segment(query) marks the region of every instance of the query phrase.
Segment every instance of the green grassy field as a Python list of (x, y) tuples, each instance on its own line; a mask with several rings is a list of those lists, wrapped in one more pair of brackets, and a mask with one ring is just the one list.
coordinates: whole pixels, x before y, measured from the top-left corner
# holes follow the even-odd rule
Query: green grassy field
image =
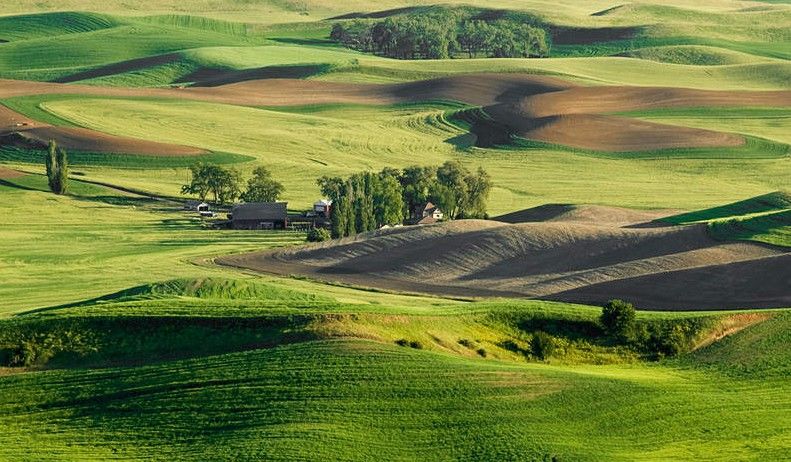
[[(517, 299), (456, 299), (384, 291), (242, 271), (214, 264), (216, 256), (304, 243), (304, 233), (215, 230), (177, 202), (190, 165), (200, 160), (233, 166), (245, 174), (263, 164), (283, 183), (290, 210), (306, 208), (319, 197), (316, 177), (454, 160), (486, 168), (495, 183), (488, 206), (492, 216), (545, 204), (594, 204), (669, 211), (665, 221), (677, 225), (707, 222), (709, 235), (724, 241), (754, 241), (791, 248), (791, 126), (789, 108), (761, 107), (666, 109), (622, 114), (649, 121), (744, 135), (745, 146), (615, 153), (582, 150), (521, 139), (499, 148), (474, 148), (468, 127), (452, 115), (470, 106), (448, 100), (416, 104), (249, 107), (180, 100), (70, 95), (66, 86), (61, 94), (5, 98), (0, 103), (40, 122), (203, 148), (211, 153), (194, 157), (164, 157), (70, 151), (72, 179), (68, 196), (48, 193), (41, 151), (0, 144), (0, 461), (77, 460), (517, 460), (546, 461), (783, 460), (791, 443), (790, 320), (788, 309), (735, 312), (638, 312), (637, 325), (681, 347), (675, 357), (658, 347), (623, 343), (605, 335), (599, 322), (600, 307)], [(791, 7), (784, 2), (698, 1), (635, 2), (514, 0), (445, 2), (497, 9), (509, 17), (529, 15), (548, 28), (632, 28), (633, 37), (589, 43), (556, 43), (549, 59), (392, 60), (344, 49), (326, 40), (335, 15), (415, 6), (437, 9), (431, 1), (217, 1), (20, 0), (0, 11), (0, 78), (133, 87), (184, 86), (219, 74), (364, 83), (404, 82), (462, 73), (505, 72), (554, 75), (581, 85), (667, 86), (713, 90), (791, 90)], [(539, 331), (550, 335), (555, 349), (543, 360), (533, 347)], [(120, 188), (156, 194), (176, 201), (123, 192)]]
[[(333, 105), (301, 108), (254, 108), (186, 101), (82, 98), (53, 95), (42, 98), (11, 98), (6, 104), (32, 117), (58, 124), (75, 124), (114, 134), (195, 146), (217, 152), (234, 153), (209, 155), (221, 162), (255, 161), (237, 164), (244, 172), (259, 164), (267, 165), (286, 186), (285, 197), (296, 207), (306, 207), (316, 199), (319, 189), (310, 179), (326, 174), (348, 174), (361, 169), (380, 169), (385, 166), (405, 167), (420, 158), (421, 162), (438, 164), (454, 158), (469, 164), (485, 166), (497, 180), (490, 207), (493, 215), (551, 202), (568, 203), (592, 203), (649, 208), (702, 208), (790, 187), (787, 173), (791, 168), (782, 129), (761, 125), (766, 113), (739, 112), (760, 127), (747, 133), (776, 138), (772, 141), (752, 140), (743, 148), (717, 148), (617, 154), (581, 151), (532, 142), (506, 150), (470, 148), (448, 142), (465, 134), (464, 130), (446, 122), (446, 113), (459, 107), (448, 103), (388, 106)], [(184, 166), (198, 159), (180, 158), (145, 159), (138, 156), (101, 158), (76, 156), (75, 160), (88, 178), (173, 196), (188, 179)], [(7, 161), (39, 160), (32, 156), (5, 154)], [(737, 128), (725, 118), (711, 119), (710, 126), (721, 120), (725, 130)], [(782, 111), (772, 111), (783, 124)], [(294, 138), (292, 130), (297, 130), (305, 136)], [(568, 180), (579, 177), (582, 182)]]
[(669, 217), (664, 220), (675, 224), (708, 223), (711, 235), (724, 240), (734, 239), (756, 241), (786, 247), (791, 247), (791, 195), (781, 192), (777, 192), (726, 205)]

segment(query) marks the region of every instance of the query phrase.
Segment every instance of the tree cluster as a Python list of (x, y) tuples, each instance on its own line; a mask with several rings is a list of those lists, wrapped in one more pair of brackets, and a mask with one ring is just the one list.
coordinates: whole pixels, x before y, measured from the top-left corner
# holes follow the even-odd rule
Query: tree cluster
[(465, 55), (470, 58), (481, 56), (501, 58), (510, 57), (544, 57), (549, 55), (550, 37), (544, 29), (532, 25), (510, 20), (498, 20), (492, 21), (461, 19), (455, 15), (428, 15), (391, 18), (376, 22), (358, 20), (350, 22), (334, 24), (330, 36), (331, 40), (350, 48), (398, 59), (443, 59)]
[(387, 168), (378, 173), (365, 172), (355, 174), (346, 179), (338, 177), (323, 177), (318, 180), (322, 193), (334, 202), (331, 217), (332, 237), (342, 237), (376, 229), (384, 225), (401, 224), (406, 217), (412, 217), (418, 207), (430, 201), (440, 208), (448, 219), (465, 218), (482, 218), (486, 216), (486, 202), (492, 186), (491, 177), (481, 168), (473, 172), (457, 161), (449, 161), (438, 167), (422, 166), (411, 166), (402, 170)]
[(48, 178), (48, 184), (50, 189), (53, 193), (61, 195), (66, 193), (68, 188), (68, 171), (69, 171), (67, 154), (65, 150), (57, 146), (57, 143), (53, 140), (49, 141), (47, 154), (45, 158), (46, 173)]
[(333, 238), (353, 235), (357, 233), (373, 230), (385, 225), (394, 225), (402, 222), (404, 218), (404, 209), (402, 199), (402, 188), (397, 175), (397, 171), (386, 169), (379, 173), (365, 172), (355, 174), (346, 179), (338, 177), (330, 177), (324, 176), (317, 181), (323, 195), (332, 200), (331, 226)]
[(271, 202), (276, 201), (283, 191), (283, 185), (272, 178), (271, 173), (265, 167), (261, 166), (253, 170), (253, 176), (248, 180), (246, 190), (242, 190), (242, 176), (237, 170), (212, 164), (198, 163), (190, 168), (191, 172), (191, 180), (189, 184), (182, 186), (182, 193), (196, 195), (204, 202), (209, 194), (213, 194), (214, 202), (222, 204), (233, 202), (240, 198), (246, 202)]
[(491, 177), (482, 167), (473, 172), (457, 161), (448, 161), (438, 167), (432, 167), (414, 166), (405, 168), (399, 177), (404, 190), (403, 197), (405, 209), (410, 213), (423, 204), (431, 202), (440, 208), (448, 219), (465, 218), (486, 218), (486, 203), (492, 187)]
[(656, 358), (676, 356), (687, 351), (691, 348), (693, 341), (700, 332), (706, 328), (706, 320), (693, 318), (655, 321), (638, 323), (637, 319), (636, 310), (632, 304), (615, 298), (603, 306), (601, 315), (599, 319), (605, 334), (615, 343), (630, 346)]

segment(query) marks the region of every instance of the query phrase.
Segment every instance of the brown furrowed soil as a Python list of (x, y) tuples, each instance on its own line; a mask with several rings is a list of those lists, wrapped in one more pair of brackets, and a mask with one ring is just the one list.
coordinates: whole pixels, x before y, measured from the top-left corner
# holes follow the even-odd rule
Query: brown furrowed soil
[(25, 175), (24, 173), (11, 169), (1, 166), (0, 167), (0, 180), (5, 179), (11, 179), (20, 177)]
[[(617, 152), (675, 148), (739, 146), (745, 142), (741, 136), (713, 131), (659, 124), (613, 115), (612, 113), (656, 108), (765, 106), (778, 107), (791, 107), (791, 91), (746, 92), (710, 91), (676, 88), (636, 87), (613, 86), (583, 87), (552, 77), (517, 74), (469, 74), (398, 84), (352, 84), (296, 79), (259, 79), (206, 87), (172, 88), (123, 88), (5, 80), (0, 80), (0, 98), (25, 95), (62, 93), (101, 96), (173, 98), (249, 106), (279, 106), (333, 103), (388, 104), (434, 100), (455, 100), (483, 107), (496, 123), (525, 138), (586, 149)], [(212, 75), (213, 81), (223, 83), (224, 75)], [(239, 76), (234, 73), (228, 80), (238, 80)]]
[(548, 221), (509, 224), (495, 221), (465, 220), (434, 225), (383, 230), (337, 241), (296, 248), (224, 257), (217, 260), (220, 264), (279, 274), (298, 274), (321, 280), (399, 291), (470, 297), (512, 296), (597, 304), (613, 298), (624, 298), (645, 309), (672, 310), (703, 310), (791, 306), (791, 272), (787, 271), (791, 254), (768, 246), (749, 243), (722, 243), (709, 237), (704, 226), (647, 226), (643, 220), (651, 214), (605, 207), (579, 207), (574, 210), (554, 214)]

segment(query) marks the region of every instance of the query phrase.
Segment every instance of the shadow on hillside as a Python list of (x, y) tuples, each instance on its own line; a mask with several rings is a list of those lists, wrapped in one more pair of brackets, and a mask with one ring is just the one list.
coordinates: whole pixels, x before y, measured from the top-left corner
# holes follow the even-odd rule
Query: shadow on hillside
[(46, 191), (46, 189), (39, 188), (35, 188), (17, 183), (4, 179), (0, 179), (0, 187), (6, 187), (16, 189), (31, 191)]
[(177, 83), (185, 84), (192, 82), (192, 87), (212, 87), (252, 80), (273, 79), (301, 79), (327, 72), (332, 66), (327, 64), (310, 64), (305, 65), (270, 66), (238, 71), (234, 70), (210, 68), (203, 68), (181, 78)]
[(315, 39), (287, 37), (272, 37), (268, 39), (278, 43), (288, 44), (313, 46), (336, 47), (336, 43), (331, 41), (327, 39)]

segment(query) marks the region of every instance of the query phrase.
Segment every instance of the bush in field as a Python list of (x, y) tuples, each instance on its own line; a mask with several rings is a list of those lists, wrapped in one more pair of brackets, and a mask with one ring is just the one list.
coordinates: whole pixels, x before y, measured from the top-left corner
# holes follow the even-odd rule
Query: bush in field
[(418, 349), (423, 349), (423, 345), (420, 341), (414, 340), (408, 343), (411, 348)]
[(554, 353), (556, 345), (554, 337), (542, 331), (534, 333), (530, 343), (532, 354), (537, 357), (543, 360), (549, 358)]
[(475, 347), (474, 342), (469, 339), (464, 338), (459, 340), (458, 343), (463, 346), (471, 349)]
[(331, 239), (330, 233), (327, 229), (321, 228), (313, 228), (307, 232), (307, 242), (322, 242)]
[(614, 299), (603, 306), (600, 321), (605, 332), (610, 336), (622, 342), (628, 342), (633, 340), (635, 336), (636, 320), (636, 311), (633, 305), (622, 300)]
[(641, 337), (638, 341), (641, 347), (650, 354), (658, 358), (676, 356), (689, 350), (692, 344), (692, 340), (701, 327), (688, 320), (684, 320), (671, 323), (653, 324), (640, 331)]

